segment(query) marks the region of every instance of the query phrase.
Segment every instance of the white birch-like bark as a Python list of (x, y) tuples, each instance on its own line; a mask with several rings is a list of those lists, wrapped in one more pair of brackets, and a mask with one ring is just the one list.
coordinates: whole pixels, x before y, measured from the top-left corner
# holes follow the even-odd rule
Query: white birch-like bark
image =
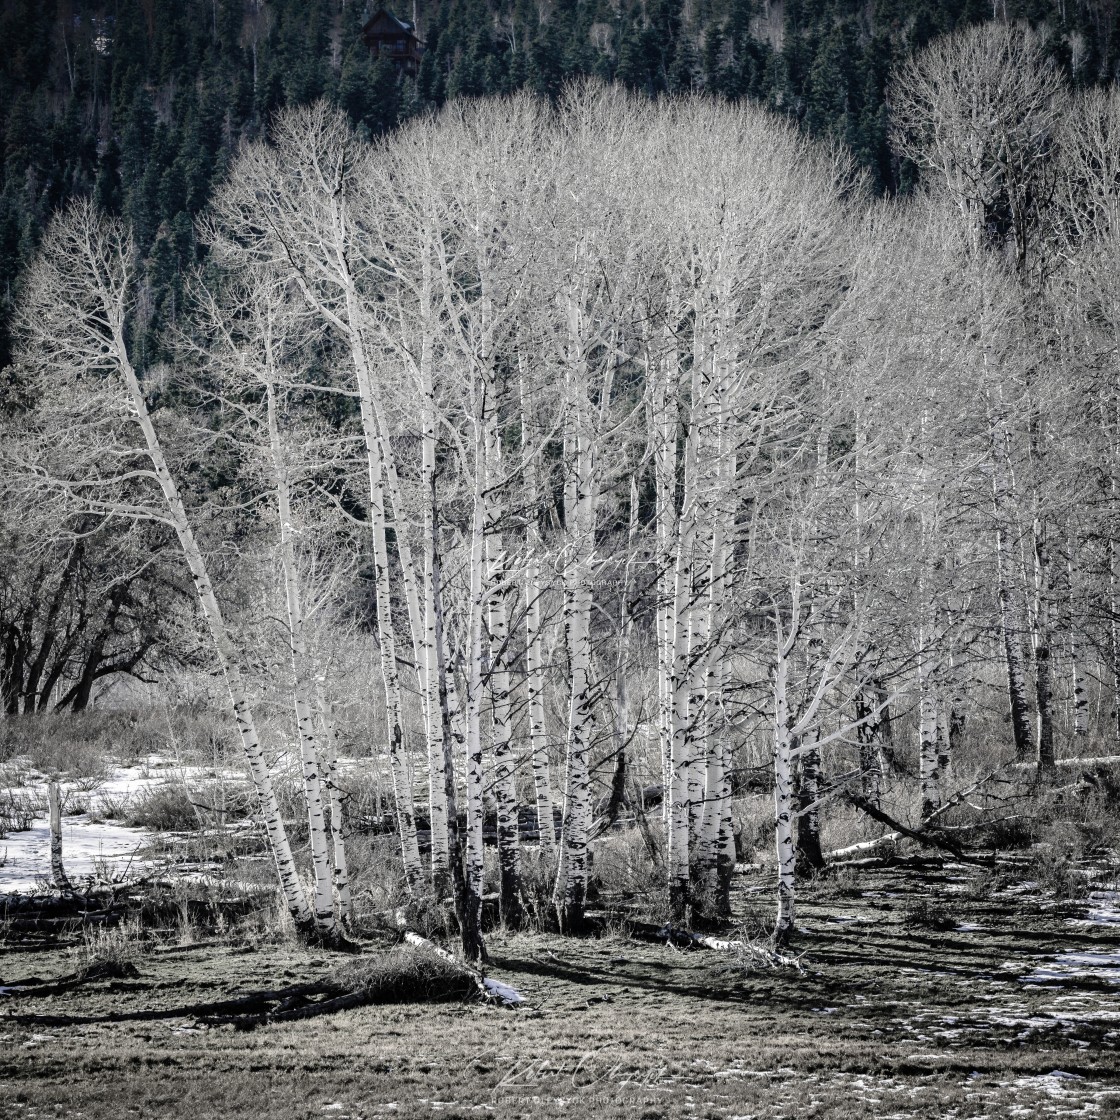
[(341, 917), (348, 924), (352, 925), (354, 918), (353, 903), (349, 880), (344, 831), (343, 794), (339, 781), (338, 749), (339, 731), (332, 705), (324, 699), (320, 689), (320, 704), (323, 726), (323, 756), (326, 772), (325, 784), (328, 791), (330, 810), (330, 824), (332, 847), (333, 882)]
[(49, 818), (51, 866), (51, 878), (53, 887), (58, 890), (67, 891), (73, 889), (64, 870), (61, 815), (61, 796), (59, 783), (53, 779), (47, 785)]
[[(425, 549), (423, 579), (423, 627), (420, 681), (424, 704), (426, 726), (431, 846), (430, 865), (433, 890), (437, 898), (444, 898), (450, 886), (450, 859), (443, 728), (439, 684), (436, 674), (436, 625), (432, 562), (432, 549)], [(422, 442), (421, 480), (426, 494), (434, 492), (437, 443), (433, 343), (430, 321), (434, 314), (432, 265), (429, 246), (425, 244), (422, 258), (421, 311), (423, 318), (419, 368), (420, 382)], [(425, 540), (430, 540), (434, 531), (433, 516), (429, 503), (424, 503), (423, 530)]]
[(280, 536), (280, 551), (288, 619), (288, 633), (293, 675), (292, 694), (299, 740), (304, 795), (307, 809), (314, 881), (313, 909), (315, 925), (322, 935), (329, 937), (337, 934), (332, 885), (332, 868), (323, 803), (321, 774), (310, 700), (310, 682), (299, 581), (294, 544), (289, 475), (279, 430), (275, 389), (270, 380), (265, 384), (267, 404), (267, 421), (273, 478), (275, 483)]
[(722, 352), (730, 331), (730, 301), (725, 291), (721, 344), (713, 347), (713, 387), (714, 433), (710, 436), (712, 485), (704, 516), (711, 526), (705, 625), (707, 646), (703, 660), (704, 720), (702, 736), (706, 761), (703, 789), (702, 839), (698, 848), (699, 873), (715, 888), (717, 912), (729, 913), (730, 876), (734, 865), (734, 842), (731, 813), (731, 791), (726, 714), (724, 700), (728, 669), (724, 629), (731, 586), (729, 566), (729, 543), (734, 533), (734, 512), (737, 453), (732, 444), (728, 362)]
[[(350, 205), (361, 161), (354, 135), (342, 119), (323, 104), (288, 114), (275, 122), (276, 156), (258, 147), (247, 152), (230, 192), (216, 201), (220, 218), (246, 231), (245, 198), (249, 197), (268, 213), (266, 240), (271, 240), (271, 251), (315, 313), (348, 341), (361, 407), (362, 428), (369, 468), (371, 523), (377, 576), (387, 575), (387, 551), (379, 541), (385, 535), (387, 515), (383, 492), (387, 487), (395, 516), (401, 516), (404, 506), (385, 411), (374, 377), (364, 330), (366, 318), (351, 261), (361, 253), (352, 242), (361, 235), (351, 218)], [(419, 883), (420, 867), (413, 809), (414, 793), (411, 766), (399, 721), (399, 693), (395, 637), (391, 629), (382, 629), (383, 587), (376, 588), (382, 665), (392, 662), (385, 684), (389, 731), (389, 747), (403, 863), (410, 888)], [(395, 533), (421, 696), (425, 694), (423, 645), (424, 618), (407, 532)], [(258, 220), (252, 209), (248, 223), (257, 237)], [(294, 175), (294, 187), (284, 180)]]
[(384, 686), (389, 753), (396, 814), (406, 881), (411, 891), (417, 888), (422, 876), (413, 806), (413, 776), (404, 742), (400, 685), (397, 663), (397, 650), (391, 610), (391, 588), (388, 558), (381, 441), (378, 434), (372, 431), (372, 409), (366, 392), (361, 392), (363, 423), (367, 436), (367, 457), (370, 493), (370, 521), (372, 533), (380, 661)]
[(691, 677), (689, 661), (694, 595), (696, 526), (698, 498), (698, 455), (701, 419), (701, 376), (697, 362), (692, 371), (692, 405), (684, 451), (682, 504), (676, 531), (676, 553), (672, 602), (668, 626), (673, 638), (671, 679), (672, 723), (670, 783), (667, 792), (669, 803), (668, 836), (668, 885), (670, 916), (677, 922), (684, 920), (690, 875), (690, 844), (692, 829), (692, 798), (697, 792), (691, 733)]
[(1077, 590), (1077, 547), (1071, 535), (1067, 551), (1067, 572), (1069, 584), (1069, 641), (1072, 730), (1075, 739), (1084, 739), (1088, 733), (1088, 714), (1089, 704), (1087, 682), (1083, 664)]
[(1109, 608), (1111, 620), (1110, 631), (1110, 665), (1112, 680), (1112, 732), (1115, 740), (1120, 743), (1120, 543), (1111, 538), (1108, 543), (1109, 571)]
[(778, 909), (775, 930), (775, 940), (780, 945), (788, 943), (793, 934), (796, 884), (796, 853), (793, 830), (792, 716), (789, 703), (788, 687), (789, 664), (788, 657), (792, 642), (784, 640), (779, 626), (777, 637), (777, 655), (773, 673), (774, 735), (773, 761), (774, 779), (775, 840), (778, 865)]
[(1053, 773), (1055, 766), (1052, 701), (1051, 656), (1052, 635), (1050, 618), (1052, 581), (1049, 543), (1041, 519), (1036, 517), (1033, 528), (1034, 610), (1032, 614), (1032, 645), (1034, 654), (1037, 720), (1037, 772), (1040, 780), (1048, 779)]
[(673, 625), (674, 583), (677, 523), (675, 495), (676, 482), (678, 403), (676, 339), (666, 328), (664, 345), (651, 352), (647, 341), (647, 381), (650, 386), (649, 428), (654, 454), (658, 578), (657, 583), (656, 627), (658, 658), (658, 716), (663, 794), (662, 810), (666, 827), (670, 827), (671, 805), (674, 694), (673, 681), (676, 631)]
[[(924, 821), (940, 806), (940, 794), (937, 741), (938, 709), (934, 677), (936, 658), (934, 643), (934, 627), (930, 612), (923, 599), (921, 607), (922, 614), (917, 636), (918, 683), (919, 699), (919, 771), (921, 816)], [(918, 597), (922, 597), (921, 586)]]
[[(484, 403), (481, 417), (484, 443), (484, 463), (475, 466), (484, 473), (484, 532), (487, 596), (486, 610), (489, 635), (489, 686), (495, 771), (494, 790), (497, 803), (497, 839), (500, 885), (500, 915), (507, 928), (519, 928), (523, 920), (520, 892), (519, 815), (514, 781), (515, 769), (511, 698), (509, 610), (512, 586), (508, 579), (508, 561), (501, 524), (505, 515), (504, 491), (505, 483), (500, 417), (503, 391), (495, 366), (494, 354), (483, 354)], [(493, 318), (484, 285), (482, 314), (485, 321)]]
[(569, 342), (565, 436), (565, 462), (568, 473), (564, 490), (565, 523), (570, 539), (564, 574), (563, 623), (570, 667), (570, 679), (565, 774), (565, 802), (562, 857), (553, 898), (562, 928), (573, 932), (581, 928), (588, 881), (588, 844), (591, 821), (589, 757), (592, 729), (592, 656), (590, 627), (592, 604), (590, 573), (596, 502), (595, 465), (595, 435), (588, 383), (587, 356), (582, 342), (581, 313), (573, 298), (568, 298)]
[(553, 854), (556, 844), (550, 765), (544, 703), (544, 673), (542, 601), (543, 591), (540, 574), (540, 559), (543, 548), (540, 527), (540, 494), (539, 471), (535, 446), (535, 430), (526, 393), (524, 355), (519, 355), (523, 472), (527, 516), (525, 572), (525, 668), (530, 746), (540, 849), (544, 854)]
[(555, 850), (556, 840), (549, 753), (545, 718), (541, 602), (542, 590), (535, 544), (531, 541), (529, 555), (526, 562), (526, 673), (529, 729), (539, 840), (542, 852), (551, 853)]
[(484, 855), (483, 749), (481, 731), (481, 712), (484, 688), (482, 670), (483, 617), (486, 605), (484, 570), (485, 558), (484, 436), (480, 425), (475, 440), (475, 475), (469, 561), (469, 610), (466, 643), (467, 648), (465, 712), (466, 790), (466, 872), (469, 889), (481, 899), (483, 885)]
[(58, 219), (47, 237), (39, 273), (32, 282), (46, 285), (57, 298), (73, 294), (80, 306), (91, 300), (96, 308), (88, 322), (78, 321), (68, 325), (88, 336), (96, 348), (94, 361), (112, 368), (120, 378), (132, 406), (156, 483), (162, 494), (170, 523), (183, 552), (230, 696), (238, 730), (260, 806), (272, 855), (275, 860), (285, 903), (298, 929), (305, 932), (313, 926), (313, 918), (297, 871), (271, 778), (257, 734), (252, 708), (242, 680), (237, 651), (230, 636), (184, 504), (169, 468), (125, 341), (132, 251), (131, 241), (118, 225), (102, 220), (89, 202), (82, 202)]

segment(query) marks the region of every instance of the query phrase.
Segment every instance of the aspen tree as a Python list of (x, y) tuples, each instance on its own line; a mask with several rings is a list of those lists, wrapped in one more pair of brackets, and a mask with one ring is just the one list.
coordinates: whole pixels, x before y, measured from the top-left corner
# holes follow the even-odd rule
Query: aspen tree
[[(413, 807), (413, 774), (404, 735), (395, 628), (392, 617), (387, 539), (391, 516), (401, 518), (404, 507), (385, 408), (376, 375), (359, 268), (364, 265), (354, 196), (368, 156), (342, 118), (321, 103), (313, 107), (280, 114), (274, 123), (272, 148), (258, 142), (243, 152), (234, 166), (230, 181), (213, 202), (210, 237), (224, 242), (225, 251), (274, 267), (291, 279), (321, 322), (337, 331), (349, 346), (359, 400), (368, 471), (369, 511), (377, 591), (378, 629), (396, 812), (406, 878), (411, 888), (419, 884), (421, 873)], [(416, 576), (407, 533), (396, 533), (416, 667), (423, 693), (423, 627)]]
[[(106, 404), (138, 429), (143, 445), (126, 445), (110, 458), (124, 465), (118, 478), (128, 486), (122, 495), (116, 481), (76, 477), (58, 481), (72, 495), (89, 495), (88, 505), (103, 516), (161, 519), (174, 530), (191, 575), (230, 697), (287, 908), (301, 933), (310, 933), (315, 922), (297, 872), (271, 778), (257, 734), (253, 711), (243, 678), (238, 651), (228, 629), (202, 551), (195, 536), (184, 500), (172, 475), (126, 340), (134, 305), (134, 251), (130, 236), (119, 222), (102, 217), (90, 202), (77, 202), (52, 222), (30, 275), (18, 318), (25, 364), (47, 377), (80, 386), (84, 378), (105, 379), (97, 388)], [(131, 496), (130, 489), (157, 486), (164, 508), (157, 512), (142, 494)]]
[(201, 356), (217, 382), (224, 399), (238, 409), (249, 423), (249, 440), (261, 443), (267, 463), (265, 487), (272, 492), (279, 539), (278, 547), (287, 616), (287, 631), (292, 673), (291, 694), (300, 749), (304, 798), (307, 810), (314, 882), (314, 920), (320, 935), (325, 941), (339, 940), (341, 933), (334, 914), (334, 870), (328, 826), (331, 798), (323, 779), (328, 769), (321, 754), (312, 701), (312, 670), (305, 632), (305, 608), (296, 552), (297, 526), (292, 506), (299, 470), (282, 427), (281, 414), (287, 376), (284, 367), (299, 346), (291, 342), (305, 327), (300, 314), (289, 305), (276, 278), (257, 272), (244, 277), (228, 277), (223, 301), (203, 298), (204, 326), (210, 336), (208, 351)]
[(1093, 412), (1103, 446), (1103, 515), (1099, 531), (1103, 544), (1101, 601), (1106, 620), (1104, 631), (1107, 673), (1111, 686), (1111, 737), (1120, 742), (1120, 542), (1116, 529), (1120, 498), (1120, 364), (1116, 359), (1120, 337), (1120, 159), (1120, 95), (1115, 88), (1086, 90), (1078, 95), (1066, 114), (1061, 140), (1062, 166), (1060, 193), (1064, 249), (1071, 262), (1060, 294), (1077, 315), (1077, 331), (1097, 353), (1101, 371), (1095, 391)]
[[(991, 23), (968, 29), (934, 42), (899, 70), (892, 85), (896, 143), (900, 151), (931, 172), (961, 212), (967, 243), (974, 254), (1000, 247), (989, 236), (992, 219), (1005, 210), (1009, 232), (1006, 245), (1022, 302), (1024, 332), (1035, 330), (1041, 288), (1052, 265), (1051, 213), (1047, 212), (1054, 194), (1054, 143), (1063, 102), (1060, 76), (1045, 54), (1041, 38), (1023, 26)], [(1039, 501), (1048, 410), (1028, 392), (1027, 439), (1032, 470), (1026, 482), (1031, 513), (1031, 608), (1027, 613), (1034, 664), (1037, 721), (1036, 754), (1040, 777), (1053, 770), (1053, 728), (1050, 671), (1052, 597), (1055, 582), (1048, 518)], [(1015, 596), (1001, 585), (1001, 599), (1006, 603), (1004, 635), (1012, 719), (1018, 753), (1026, 753), (1021, 702), (1026, 685), (1014, 650)], [(1000, 456), (1005, 432), (1002, 416), (993, 435), (993, 455)], [(1000, 563), (1000, 580), (1011, 578), (1005, 564)]]

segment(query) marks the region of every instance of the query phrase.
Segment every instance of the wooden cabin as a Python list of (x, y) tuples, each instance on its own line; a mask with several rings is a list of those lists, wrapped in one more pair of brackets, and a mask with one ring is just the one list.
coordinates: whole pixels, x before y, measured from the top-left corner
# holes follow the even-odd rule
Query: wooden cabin
[(381, 7), (362, 28), (362, 38), (374, 59), (387, 57), (399, 71), (414, 77), (418, 71), (424, 51), (424, 45), (417, 36), (413, 22), (400, 20)]

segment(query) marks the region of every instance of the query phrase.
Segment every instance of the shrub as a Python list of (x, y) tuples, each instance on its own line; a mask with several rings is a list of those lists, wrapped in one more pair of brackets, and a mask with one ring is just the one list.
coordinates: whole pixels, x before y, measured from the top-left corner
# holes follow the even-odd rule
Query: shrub
[(909, 901), (903, 911), (902, 923), (905, 927), (913, 929), (917, 928), (944, 932), (954, 929), (959, 923), (957, 916), (940, 900), (932, 900), (923, 896)]
[(191, 794), (184, 783), (171, 781), (148, 787), (124, 808), (120, 821), (125, 825), (160, 832), (190, 831), (202, 828), (202, 819), (200, 811), (192, 802)]
[(139, 917), (132, 917), (113, 926), (84, 926), (76, 952), (78, 958), (76, 971), (82, 979), (94, 979), (114, 977), (134, 977), (139, 975), (137, 964), (142, 957), (151, 951), (153, 943), (144, 930)]
[(400, 946), (386, 953), (363, 957), (335, 971), (331, 979), (343, 990), (362, 992), (370, 1002), (430, 1002), (471, 999), (477, 997), (478, 989), (472, 976), (454, 964), (428, 949), (410, 946)]

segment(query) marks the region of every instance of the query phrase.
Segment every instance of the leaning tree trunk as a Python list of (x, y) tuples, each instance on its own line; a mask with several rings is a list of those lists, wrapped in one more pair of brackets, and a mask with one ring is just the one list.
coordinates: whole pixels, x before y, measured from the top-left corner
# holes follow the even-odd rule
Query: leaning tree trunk
[(237, 725), (264, 820), (268, 842), (276, 863), (285, 903), (299, 931), (306, 933), (314, 927), (314, 920), (298, 875), (265, 758), (257, 734), (251, 706), (241, 676), (234, 645), (230, 637), (214, 591), (202, 553), (197, 544), (183, 503), (169, 470), (149, 413), (146, 399), (127, 354), (121, 323), (114, 324), (114, 348), (136, 417), (145, 439), (149, 457), (169, 510), (170, 520), (184, 554), (230, 695)]

